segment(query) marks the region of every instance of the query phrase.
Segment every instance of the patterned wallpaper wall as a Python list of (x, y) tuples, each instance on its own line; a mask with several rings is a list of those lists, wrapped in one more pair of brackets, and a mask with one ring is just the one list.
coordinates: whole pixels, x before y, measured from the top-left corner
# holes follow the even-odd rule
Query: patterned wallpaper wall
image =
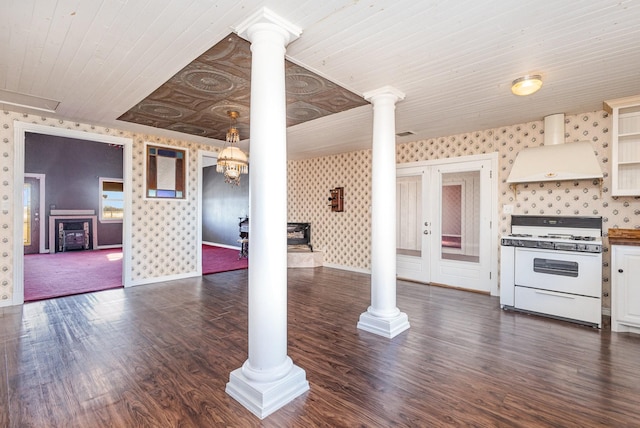
[[(523, 148), (543, 145), (543, 120), (397, 145), (397, 163), (403, 163), (495, 152), (499, 152), (499, 207), (500, 223), (495, 239), (510, 230), (510, 215), (502, 215), (503, 204), (514, 205), (514, 214), (602, 216), (605, 235), (609, 228), (640, 228), (640, 206), (638, 197), (612, 197), (610, 192), (611, 118), (604, 110), (574, 115), (567, 115), (565, 119), (566, 141), (591, 141), (604, 172), (604, 183), (600, 195), (600, 187), (590, 180), (538, 183), (518, 186), (516, 195), (509, 187), (506, 181), (517, 152)], [(325, 261), (357, 270), (370, 270), (370, 166), (371, 152), (367, 150), (343, 155), (289, 162), (289, 216), (291, 221), (311, 221), (314, 245), (325, 250)], [(329, 189), (343, 184), (345, 195), (345, 212), (331, 213), (326, 203)], [(608, 241), (605, 236), (603, 259), (603, 290), (607, 296), (610, 290), (609, 269), (610, 258)], [(603, 302), (605, 307), (610, 307), (608, 295)]]
[[(148, 279), (194, 272), (196, 268), (197, 192), (197, 150), (212, 148), (194, 143), (125, 132), (106, 128), (11, 112), (0, 112), (0, 123), (0, 304), (12, 298), (13, 256), (13, 205), (21, 202), (13, 200), (13, 164), (14, 152), (13, 121), (17, 120), (101, 134), (132, 138), (133, 144), (132, 281), (142, 282)], [(402, 163), (494, 152), (499, 152), (500, 223), (495, 239), (509, 230), (510, 215), (502, 215), (502, 205), (513, 204), (515, 214), (596, 215), (603, 217), (605, 233), (609, 227), (640, 228), (640, 206), (638, 197), (612, 197), (609, 159), (611, 155), (610, 136), (611, 118), (603, 111), (566, 116), (567, 141), (588, 140), (592, 142), (605, 175), (601, 196), (599, 186), (589, 180), (540, 183), (519, 186), (516, 196), (505, 182), (516, 154), (521, 148), (543, 144), (543, 121), (539, 121), (401, 144), (397, 145), (397, 162)], [(370, 270), (371, 151), (364, 150), (355, 152), (288, 163), (289, 221), (311, 222), (313, 247), (325, 251), (325, 263), (363, 271)], [(144, 201), (144, 142), (188, 148), (188, 198), (184, 201)], [(331, 212), (329, 208), (329, 189), (340, 186), (345, 188), (344, 212)], [(605, 293), (609, 293), (609, 246), (605, 237), (603, 260)], [(605, 297), (604, 306), (609, 308), (609, 299)]]
[[(90, 125), (37, 116), (5, 111), (0, 113), (0, 209), (2, 213), (0, 225), (1, 234), (0, 243), (0, 306), (12, 298), (13, 288), (13, 221), (14, 204), (22, 202), (13, 200), (14, 150), (14, 120), (30, 123), (120, 137), (131, 138), (133, 142), (133, 161), (132, 256), (132, 267), (131, 278), (134, 283), (140, 283), (156, 277), (168, 277), (196, 272), (197, 212), (197, 166), (199, 149), (215, 151), (212, 147), (189, 142), (132, 133)], [(188, 149), (188, 194), (186, 200), (144, 200), (144, 145), (145, 141), (163, 145), (182, 147)]]
[[(365, 270), (369, 268), (370, 258), (371, 225), (370, 216), (371, 192), (371, 151), (360, 151), (343, 154), (306, 160), (288, 162), (288, 222), (311, 222), (311, 239), (315, 249), (325, 251), (324, 264), (346, 266), (356, 270)], [(336, 187), (344, 187), (344, 212), (331, 212), (329, 204), (330, 190)]]

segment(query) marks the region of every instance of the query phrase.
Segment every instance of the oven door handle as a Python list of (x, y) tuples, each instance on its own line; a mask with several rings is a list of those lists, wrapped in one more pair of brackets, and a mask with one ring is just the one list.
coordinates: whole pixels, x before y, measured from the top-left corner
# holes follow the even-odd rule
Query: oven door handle
[(572, 296), (562, 293), (556, 293), (548, 291), (540, 290), (533, 290), (536, 292), (534, 293), (548, 295), (556, 297), (560, 297), (574, 300), (576, 298)]
[(577, 274), (575, 270), (563, 269), (559, 268), (547, 267), (535, 267), (534, 270), (535, 272), (559, 275), (568, 276), (577, 276)]

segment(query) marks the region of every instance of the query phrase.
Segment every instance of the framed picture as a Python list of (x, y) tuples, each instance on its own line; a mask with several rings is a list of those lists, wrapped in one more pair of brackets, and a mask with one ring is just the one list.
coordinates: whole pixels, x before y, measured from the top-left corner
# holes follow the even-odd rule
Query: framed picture
[(186, 150), (169, 147), (146, 144), (146, 190), (145, 197), (154, 199), (186, 199)]

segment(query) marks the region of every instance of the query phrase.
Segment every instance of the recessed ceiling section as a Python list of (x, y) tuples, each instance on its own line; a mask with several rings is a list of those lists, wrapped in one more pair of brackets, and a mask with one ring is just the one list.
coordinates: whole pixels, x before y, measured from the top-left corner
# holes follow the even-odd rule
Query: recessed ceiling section
[[(118, 118), (120, 120), (224, 141), (229, 124), (228, 111), (239, 111), (237, 126), (243, 138), (249, 138), (249, 120), (251, 65), (250, 43), (232, 33), (185, 67), (146, 98)], [(308, 70), (287, 60), (285, 64), (287, 116), (287, 127), (368, 104), (363, 98)]]

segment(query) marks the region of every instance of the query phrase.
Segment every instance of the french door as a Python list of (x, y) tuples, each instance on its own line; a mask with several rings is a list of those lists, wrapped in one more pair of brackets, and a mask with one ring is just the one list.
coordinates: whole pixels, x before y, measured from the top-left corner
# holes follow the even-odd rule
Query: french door
[(428, 283), (435, 283), (484, 292), (492, 292), (497, 286), (494, 272), (497, 265), (497, 247), (491, 230), (498, 219), (494, 219), (497, 196), (492, 171), (498, 159), (493, 156), (487, 155), (435, 162), (426, 162), (419, 165), (398, 165), (396, 190), (397, 208), (396, 236), (397, 242), (397, 274), (399, 278)]

